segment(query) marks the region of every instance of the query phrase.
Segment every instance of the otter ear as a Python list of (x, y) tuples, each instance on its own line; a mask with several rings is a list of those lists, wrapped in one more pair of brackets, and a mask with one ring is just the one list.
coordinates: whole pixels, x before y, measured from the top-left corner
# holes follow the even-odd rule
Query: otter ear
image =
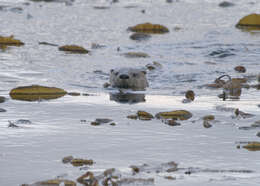
[(114, 69), (112, 69), (111, 68), (110, 73), (113, 73), (114, 71)]

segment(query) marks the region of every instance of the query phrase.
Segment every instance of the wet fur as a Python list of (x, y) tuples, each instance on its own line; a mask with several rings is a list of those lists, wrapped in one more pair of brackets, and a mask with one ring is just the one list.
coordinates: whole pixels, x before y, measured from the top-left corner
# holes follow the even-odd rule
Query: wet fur
[[(135, 90), (144, 90), (149, 86), (146, 77), (146, 72), (144, 69), (132, 68), (120, 68), (116, 69), (112, 69), (110, 72), (110, 83), (112, 87), (123, 88), (127, 88)], [(127, 76), (130, 78), (125, 79), (119, 78), (123, 76)]]

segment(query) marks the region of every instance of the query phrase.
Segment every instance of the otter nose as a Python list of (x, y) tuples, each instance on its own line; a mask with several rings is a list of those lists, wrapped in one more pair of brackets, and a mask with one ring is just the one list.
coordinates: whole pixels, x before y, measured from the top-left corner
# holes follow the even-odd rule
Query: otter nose
[(129, 76), (125, 74), (123, 74), (118, 77), (121, 79), (129, 79)]

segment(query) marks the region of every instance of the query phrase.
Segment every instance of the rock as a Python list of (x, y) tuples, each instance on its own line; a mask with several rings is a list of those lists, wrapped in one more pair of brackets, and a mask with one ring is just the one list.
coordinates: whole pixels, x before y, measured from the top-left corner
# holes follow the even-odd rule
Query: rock
[(165, 179), (170, 180), (176, 180), (176, 177), (170, 176), (164, 176)]
[(80, 46), (74, 45), (63, 45), (65, 46), (60, 46), (59, 49), (61, 51), (71, 52), (71, 53), (86, 54), (90, 52), (91, 51), (89, 51), (84, 48)]
[(204, 128), (211, 128), (212, 126), (209, 122), (209, 120), (204, 120), (203, 123)]
[(8, 45), (13, 46), (21, 46), (25, 44), (19, 40), (13, 38), (15, 37), (12, 35), (8, 37), (6, 37), (0, 36), (0, 45), (6, 45), (10, 46)]
[(0, 112), (6, 112), (6, 110), (2, 108), (0, 108)]
[(74, 159), (73, 156), (66, 156), (68, 157), (64, 157), (62, 160), (62, 161), (64, 164), (69, 163)]
[(90, 159), (91, 160), (83, 159), (72, 159), (70, 163), (74, 166), (79, 167), (77, 166), (89, 165), (93, 165), (94, 161)]
[(68, 93), (64, 90), (59, 88), (53, 87), (48, 87), (37, 85), (33, 85), (31, 86), (18, 87), (11, 90), (9, 94), (11, 98), (16, 100), (31, 101), (48, 100), (52, 99), (56, 99), (62, 97)]
[(260, 133), (259, 131), (256, 135), (256, 136), (260, 137)]
[(157, 69), (155, 68), (160, 68), (163, 66), (161, 64), (155, 61), (151, 64), (150, 63), (146, 65), (146, 68), (151, 71), (152, 70)]
[(166, 120), (165, 123), (170, 126), (180, 126), (181, 124), (177, 122), (175, 121), (177, 120), (171, 119), (170, 120)]
[(68, 93), (67, 94), (67, 95), (74, 96), (80, 96), (81, 94), (77, 92), (70, 92)]
[(51, 43), (45, 42), (39, 42), (39, 45), (44, 45), (53, 46), (57, 46), (59, 45)]
[(150, 120), (154, 118), (153, 115), (147, 112), (143, 111), (139, 111), (138, 110), (137, 115), (139, 118), (140, 119), (147, 120), (145, 119)]
[(237, 66), (233, 69), (236, 71), (241, 73), (245, 73), (246, 72), (246, 68), (243, 66)]
[(131, 27), (128, 28), (128, 30), (135, 32), (147, 33), (154, 34), (159, 34), (168, 33), (169, 31), (169, 29), (162, 25), (157, 24), (145, 23), (143, 24), (139, 24), (135, 26)]
[(10, 121), (8, 121), (9, 123), (8, 127), (11, 128), (19, 128), (19, 126)]
[(93, 126), (98, 126), (102, 124), (99, 123), (94, 121), (94, 122), (89, 123)]
[(201, 119), (206, 120), (210, 121), (215, 120), (215, 116), (213, 115), (207, 115), (205, 116)]
[(130, 39), (138, 41), (143, 41), (147, 40), (151, 38), (151, 35), (144, 33), (133, 33), (130, 37)]
[(74, 181), (61, 179), (52, 179), (50, 180), (42, 181), (31, 184), (22, 184), (22, 186), (60, 186), (61, 184), (65, 186), (76, 186), (76, 183)]
[(156, 118), (161, 119), (171, 119), (178, 120), (176, 119), (182, 120), (186, 120), (192, 117), (192, 115), (189, 111), (183, 110), (174, 110), (176, 111), (164, 112), (160, 112), (155, 115)]
[(237, 28), (243, 28), (251, 30), (255, 30), (256, 28), (256, 30), (260, 28), (260, 14), (251, 14), (249, 15), (248, 15), (239, 20), (239, 21), (236, 25)]
[(226, 1), (222, 1), (224, 2), (219, 3), (219, 7), (223, 7), (224, 8), (233, 6), (236, 4)]
[(105, 45), (101, 45), (96, 43), (91, 43), (91, 49), (98, 49), (106, 47)]
[(151, 57), (149, 55), (143, 52), (126, 52), (128, 53), (124, 53), (123, 55), (128, 58), (144, 58)]
[(242, 147), (250, 151), (260, 151), (260, 142), (251, 142), (246, 145)]
[(129, 119), (135, 119), (135, 120), (139, 117), (136, 115), (130, 115), (126, 117)]
[(173, 161), (169, 161), (171, 162), (163, 163), (159, 165), (152, 166), (145, 164), (139, 166), (135, 166), (135, 165), (130, 166), (130, 169), (131, 167), (134, 174), (139, 173), (144, 173), (142, 172), (149, 173), (153, 172), (156, 173), (163, 173), (168, 172), (168, 173), (177, 171), (178, 169), (178, 164)]
[(107, 82), (103, 84), (104, 89), (105, 88), (109, 88), (107, 87), (111, 86), (111, 84)]
[(114, 121), (112, 119), (102, 118), (98, 118), (94, 121), (102, 124), (104, 123), (108, 123)]
[(94, 174), (92, 172), (88, 171), (88, 172), (84, 174), (78, 178), (77, 177), (77, 182), (78, 182), (84, 185), (89, 186), (99, 186), (98, 181), (94, 176)]
[(235, 110), (235, 115), (238, 117), (239, 116), (243, 118), (243, 119), (248, 118), (254, 117), (255, 115), (248, 113), (243, 112), (238, 109)]
[(189, 90), (185, 93), (185, 97), (190, 100), (193, 101), (194, 101), (195, 97), (195, 93), (191, 90)]

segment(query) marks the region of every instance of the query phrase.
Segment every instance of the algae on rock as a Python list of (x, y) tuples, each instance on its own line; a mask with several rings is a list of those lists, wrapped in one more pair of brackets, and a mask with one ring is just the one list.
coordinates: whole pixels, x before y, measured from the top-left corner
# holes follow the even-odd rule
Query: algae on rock
[(48, 87), (37, 85), (30, 85), (32, 86), (27, 86), (19, 87), (12, 89), (9, 94), (11, 98), (16, 100), (31, 101), (35, 101), (45, 99), (43, 100), (56, 99), (62, 97), (68, 93), (64, 90), (59, 88), (53, 87)]

